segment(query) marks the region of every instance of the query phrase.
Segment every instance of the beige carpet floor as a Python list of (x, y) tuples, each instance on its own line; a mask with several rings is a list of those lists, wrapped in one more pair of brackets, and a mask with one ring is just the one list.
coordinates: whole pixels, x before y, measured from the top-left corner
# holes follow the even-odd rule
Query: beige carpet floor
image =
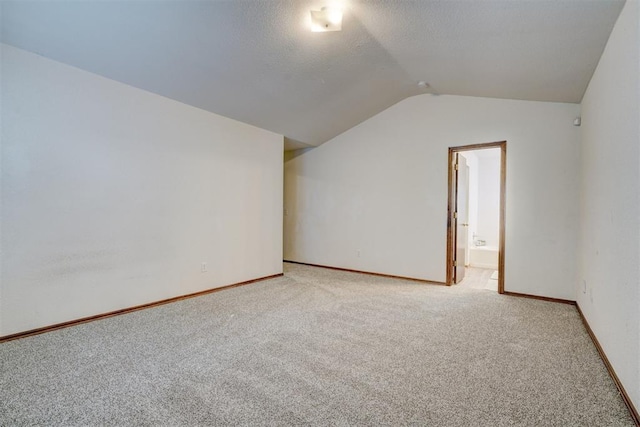
[(462, 281), (454, 286), (458, 288), (481, 289), (497, 292), (498, 288), (497, 271), (493, 269), (487, 269), (471, 267), (465, 267), (465, 275)]
[(0, 344), (0, 425), (87, 426), (309, 425), (532, 426), (632, 426), (632, 420), (572, 305), (503, 296), (482, 290), (437, 286), (285, 263), (285, 277), (278, 278), (7, 343)]

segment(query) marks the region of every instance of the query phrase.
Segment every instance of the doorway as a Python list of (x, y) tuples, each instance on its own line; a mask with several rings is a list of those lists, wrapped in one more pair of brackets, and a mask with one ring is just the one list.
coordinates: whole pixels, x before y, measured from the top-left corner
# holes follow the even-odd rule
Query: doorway
[[(495, 268), (493, 258), (497, 255), (497, 287), (499, 293), (504, 293), (505, 228), (506, 141), (488, 143), (454, 147), (449, 147), (448, 166), (448, 201), (446, 285), (453, 285), (462, 281), (469, 265), (475, 265), (483, 268), (490, 267)], [(469, 203), (470, 195), (473, 199), (473, 190), (469, 189), (470, 175), (470, 163), (478, 163), (478, 159), (485, 159), (491, 157), (490, 152), (495, 152), (499, 159), (496, 165), (495, 175), (499, 175), (499, 186), (496, 197), (499, 201), (496, 205), (497, 211), (492, 214), (497, 226), (497, 236), (483, 228), (483, 233), (487, 233), (486, 237), (478, 233), (478, 223), (473, 224), (470, 232), (470, 212), (472, 217), (479, 204)]]

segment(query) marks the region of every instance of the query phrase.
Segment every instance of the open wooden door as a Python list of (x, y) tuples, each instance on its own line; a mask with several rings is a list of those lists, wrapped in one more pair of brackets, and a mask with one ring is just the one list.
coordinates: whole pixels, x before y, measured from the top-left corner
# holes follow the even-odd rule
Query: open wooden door
[(467, 163), (465, 157), (459, 153), (456, 153), (456, 163), (454, 167), (455, 173), (455, 205), (454, 218), (455, 240), (454, 263), (454, 283), (458, 283), (463, 280), (465, 274), (466, 256), (468, 241), (468, 217), (469, 195), (469, 176)]
[(501, 152), (500, 163), (500, 207), (499, 230), (498, 277), (498, 293), (504, 293), (505, 239), (506, 185), (506, 141), (495, 142), (449, 147), (448, 202), (447, 231), (446, 284), (451, 285), (459, 282), (464, 278), (466, 257), (466, 248), (468, 244), (468, 232), (469, 174), (465, 159), (460, 152), (493, 148), (500, 148)]

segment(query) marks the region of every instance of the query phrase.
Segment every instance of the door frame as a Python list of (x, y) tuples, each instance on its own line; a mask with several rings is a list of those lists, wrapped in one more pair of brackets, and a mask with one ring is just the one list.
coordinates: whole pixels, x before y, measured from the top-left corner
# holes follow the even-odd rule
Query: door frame
[(500, 183), (499, 236), (498, 271), (498, 293), (503, 294), (504, 292), (505, 238), (506, 191), (506, 155), (507, 141), (492, 142), (467, 145), (463, 146), (449, 147), (448, 152), (448, 193), (447, 216), (447, 245), (446, 268), (446, 284), (450, 287), (453, 283), (454, 277), (453, 270), (454, 252), (456, 249), (456, 242), (454, 241), (455, 231), (453, 228), (453, 215), (455, 210), (456, 196), (456, 190), (454, 187), (454, 179), (455, 169), (453, 164), (457, 153), (468, 151), (493, 148), (500, 148), (501, 152), (500, 163)]

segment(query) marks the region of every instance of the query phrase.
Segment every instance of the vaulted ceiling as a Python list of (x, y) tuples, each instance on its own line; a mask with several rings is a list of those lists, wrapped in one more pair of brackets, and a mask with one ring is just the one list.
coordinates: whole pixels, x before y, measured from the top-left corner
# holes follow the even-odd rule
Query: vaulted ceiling
[[(309, 32), (309, 11), (337, 1), (301, 0), (118, 1), (52, 1), (6, 0), (1, 2), (2, 42), (197, 107), (285, 135), (288, 147), (319, 145), (406, 97), (426, 92), (543, 101), (580, 102), (624, 1), (620, 0), (348, 0), (339, 2), (344, 10), (343, 31), (323, 33)], [(432, 85), (427, 91), (417, 86), (420, 79)]]

